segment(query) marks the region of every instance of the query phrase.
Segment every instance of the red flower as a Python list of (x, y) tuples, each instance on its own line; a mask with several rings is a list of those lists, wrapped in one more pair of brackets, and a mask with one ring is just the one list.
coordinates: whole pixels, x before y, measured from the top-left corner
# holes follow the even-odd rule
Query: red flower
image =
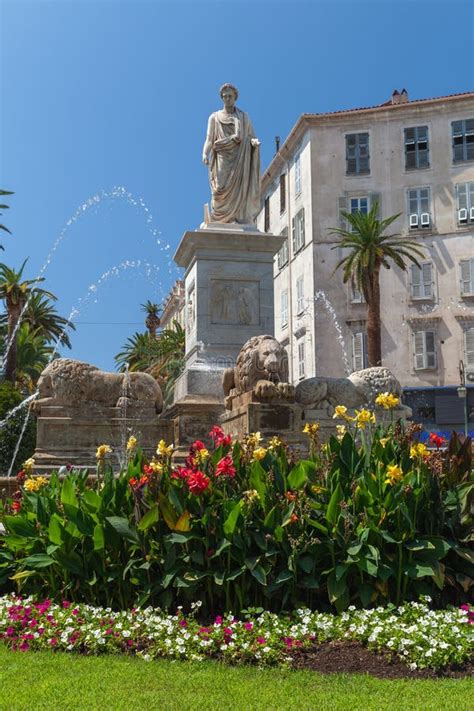
[(172, 472), (171, 477), (173, 479), (179, 479), (185, 481), (186, 481), (193, 472), (193, 470), (189, 468), (178, 466), (176, 470)]
[(231, 435), (226, 435), (220, 426), (215, 425), (210, 431), (209, 435), (214, 442), (215, 447), (223, 446), (223, 447), (231, 445), (232, 440)]
[(129, 480), (129, 484), (134, 492), (138, 491), (142, 488), (148, 483), (149, 477), (145, 474), (138, 480), (134, 477), (133, 477)]
[(18, 484), (22, 484), (24, 481), (26, 477), (24, 470), (20, 470), (22, 471), (19, 471), (16, 478), (18, 483)]
[(143, 470), (144, 474), (149, 475), (153, 474), (153, 468), (149, 465), (145, 464), (143, 467)]
[(215, 477), (221, 476), (225, 476), (234, 477), (236, 473), (236, 469), (230, 456), (226, 456), (219, 460), (216, 466), (215, 473)]
[(190, 492), (198, 496), (207, 489), (210, 483), (210, 479), (202, 471), (198, 470), (191, 473), (187, 478), (187, 482)]
[(11, 505), (11, 509), (16, 513), (20, 511), (21, 509), (21, 502), (19, 501), (13, 501)]
[(429, 438), (430, 443), (434, 444), (437, 448), (440, 448), (446, 441), (444, 437), (440, 436), (435, 433), (431, 432), (433, 433), (430, 433)]
[(190, 448), (190, 452), (194, 452), (205, 449), (206, 448), (205, 444), (201, 441), (200, 440), (196, 440), (191, 446)]

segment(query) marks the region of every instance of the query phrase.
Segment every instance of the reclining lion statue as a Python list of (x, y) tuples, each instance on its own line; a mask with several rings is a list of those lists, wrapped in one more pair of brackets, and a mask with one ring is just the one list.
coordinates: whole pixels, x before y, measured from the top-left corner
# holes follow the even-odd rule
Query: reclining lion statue
[(288, 358), (285, 348), (271, 335), (259, 335), (251, 338), (245, 343), (238, 354), (235, 367), (225, 371), (223, 377), (223, 387), (226, 398), (226, 407), (229, 408), (233, 397), (252, 391), (257, 399), (264, 400), (278, 399), (293, 400), (294, 396), (294, 387), (288, 383)]
[[(357, 408), (365, 405), (374, 406), (377, 395), (384, 392), (389, 392), (401, 398), (402, 390), (400, 383), (386, 367), (372, 367), (354, 372), (346, 378), (314, 377), (303, 380), (296, 386), (295, 395), (296, 402), (315, 409), (322, 409), (339, 405), (344, 405), (349, 408)], [(402, 410), (407, 408), (400, 406)]]
[(163, 399), (160, 386), (151, 375), (142, 372), (118, 373), (107, 372), (87, 363), (67, 358), (61, 358), (52, 361), (43, 371), (38, 381), (38, 398), (34, 404), (34, 410), (38, 412), (42, 405), (52, 405), (78, 407), (90, 404), (95, 404), (107, 407), (118, 407), (122, 405), (125, 397), (126, 404), (132, 407), (153, 407), (157, 413), (161, 413), (163, 406)]

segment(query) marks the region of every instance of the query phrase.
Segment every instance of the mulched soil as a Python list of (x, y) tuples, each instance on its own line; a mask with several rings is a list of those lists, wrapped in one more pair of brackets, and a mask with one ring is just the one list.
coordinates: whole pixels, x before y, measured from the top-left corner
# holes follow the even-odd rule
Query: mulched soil
[(294, 668), (311, 670), (325, 674), (340, 673), (355, 673), (368, 674), (375, 677), (388, 679), (443, 678), (474, 677), (474, 657), (461, 667), (450, 667), (437, 671), (428, 669), (420, 670), (412, 670), (398, 658), (389, 656), (370, 650), (358, 641), (342, 641), (336, 640), (331, 642), (315, 643), (311, 647), (295, 649), (291, 653)]

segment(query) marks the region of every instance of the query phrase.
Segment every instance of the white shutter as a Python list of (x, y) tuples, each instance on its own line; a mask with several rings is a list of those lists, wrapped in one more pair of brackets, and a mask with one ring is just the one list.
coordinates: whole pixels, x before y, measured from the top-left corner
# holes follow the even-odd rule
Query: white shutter
[(461, 260), (460, 264), (461, 272), (461, 295), (469, 295), (474, 294), (474, 259), (467, 259), (465, 260)]
[(370, 193), (369, 198), (370, 206), (369, 204), (369, 209), (372, 209), (373, 206), (376, 202), (378, 206), (377, 215), (378, 219), (381, 219), (382, 212), (381, 205), (381, 193), (377, 193), (373, 192), (375, 193)]
[(415, 370), (425, 369), (425, 348), (424, 331), (418, 331), (414, 333), (414, 366)]
[(288, 293), (286, 290), (281, 293), (281, 327), (287, 326), (288, 322)]
[(411, 266), (411, 295), (413, 299), (419, 299), (421, 296), (421, 272), (417, 265), (413, 264)]
[(465, 357), (467, 366), (474, 366), (474, 327), (469, 327), (465, 332)]
[(424, 331), (425, 340), (426, 360), (426, 368), (435, 368), (436, 366), (435, 338), (435, 333), (431, 331)]
[(364, 332), (357, 332), (352, 335), (353, 366), (353, 370), (356, 371), (360, 370), (364, 368)]
[(304, 378), (305, 374), (305, 344), (303, 340), (298, 343), (298, 369), (299, 379)]
[(295, 254), (297, 250), (296, 245), (296, 221), (294, 216), (292, 219), (292, 249), (293, 255)]
[(339, 222), (339, 227), (344, 230), (347, 230), (348, 226), (345, 218), (343, 217), (342, 212), (348, 212), (348, 202), (347, 197), (343, 196), (338, 198)]
[(432, 274), (432, 265), (429, 261), (422, 264), (423, 297), (427, 298), (431, 298), (433, 295), (432, 281), (433, 283)]
[(458, 205), (458, 210), (463, 209), (467, 209), (468, 207), (467, 191), (468, 183), (456, 184), (457, 197)]

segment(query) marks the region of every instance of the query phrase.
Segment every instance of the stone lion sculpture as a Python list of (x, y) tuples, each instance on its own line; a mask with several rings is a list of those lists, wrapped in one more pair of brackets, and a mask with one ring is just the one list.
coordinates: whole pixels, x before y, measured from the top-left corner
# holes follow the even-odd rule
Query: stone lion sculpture
[(163, 406), (163, 399), (160, 386), (150, 374), (139, 372), (132, 372), (128, 374), (107, 372), (87, 363), (71, 359), (60, 358), (51, 362), (42, 373), (38, 382), (39, 397), (35, 402), (34, 408), (37, 413), (42, 405), (54, 405), (74, 407), (78, 407), (90, 404), (95, 404), (107, 407), (116, 407), (124, 404), (124, 398), (127, 405), (138, 407), (148, 406), (153, 407), (157, 413), (161, 413)]
[(224, 372), (223, 381), (223, 387), (226, 398), (226, 406), (229, 407), (233, 397), (252, 391), (256, 397), (261, 400), (279, 399), (290, 400), (294, 399), (294, 387), (288, 383), (288, 358), (285, 348), (271, 335), (259, 335), (249, 339), (241, 349), (238, 355), (235, 367)]
[(335, 406), (340, 404), (350, 408), (360, 407), (366, 405), (374, 406), (377, 395), (388, 391), (401, 398), (402, 390), (400, 383), (386, 367), (373, 367), (354, 372), (346, 378), (313, 377), (303, 380), (296, 386), (295, 393), (296, 402), (315, 409), (322, 409)]

